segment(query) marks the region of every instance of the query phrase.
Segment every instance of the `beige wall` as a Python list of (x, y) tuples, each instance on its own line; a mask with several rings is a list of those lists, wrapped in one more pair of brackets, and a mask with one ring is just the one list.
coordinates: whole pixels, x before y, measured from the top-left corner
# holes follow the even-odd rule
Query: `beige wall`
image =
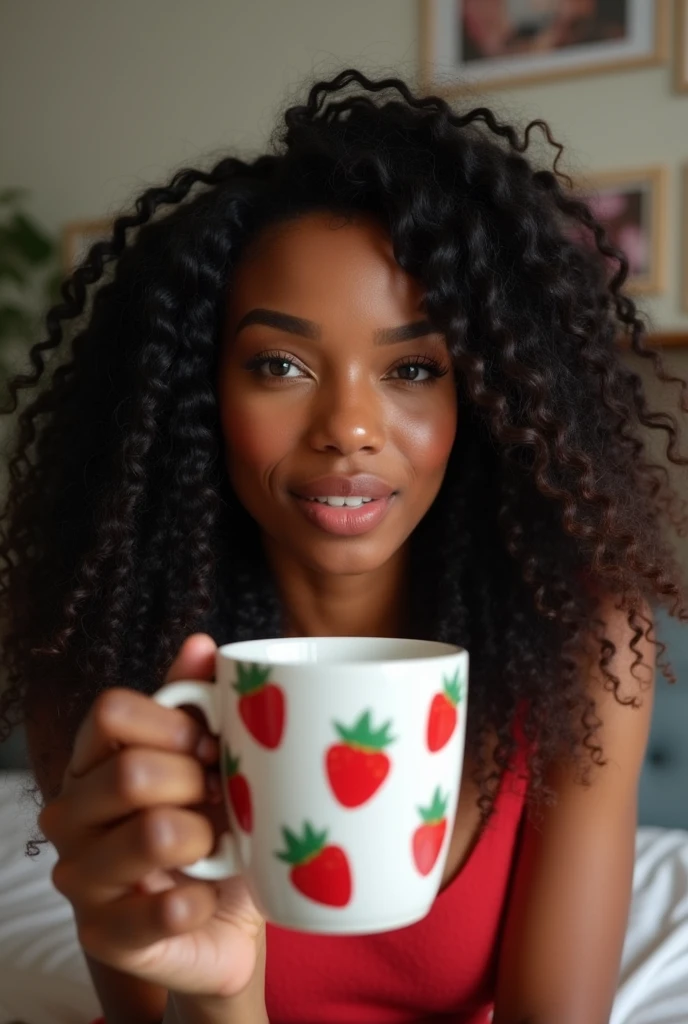
[[(23, 184), (32, 190), (34, 211), (53, 229), (69, 219), (110, 215), (148, 183), (163, 180), (179, 164), (235, 148), (249, 150), (262, 145), (273, 124), (275, 111), (312, 72), (326, 74), (351, 62), (364, 67), (415, 76), (417, 48), (417, 8), (414, 0), (107, 0), (0, 0), (0, 185)], [(646, 304), (658, 328), (688, 328), (688, 314), (679, 311), (679, 167), (688, 161), (688, 94), (674, 94), (668, 67), (558, 81), (485, 96), (488, 101), (524, 120), (543, 115), (570, 149), (565, 166), (574, 171), (665, 164), (669, 170), (668, 291)], [(672, 368), (688, 377), (688, 351), (671, 355)], [(658, 401), (671, 405), (672, 397), (658, 392)]]
[[(102, 216), (116, 210), (146, 184), (163, 179), (178, 164), (230, 148), (260, 147), (272, 125), (274, 112), (289, 92), (314, 71), (326, 73), (350, 61), (371, 69), (380, 67), (414, 77), (416, 68), (417, 13), (415, 0), (109, 0), (0, 0), (0, 185), (22, 183), (33, 189), (35, 210), (51, 228), (73, 218)], [(488, 100), (523, 119), (544, 115), (571, 150), (567, 165), (577, 171), (664, 163), (670, 171), (670, 210), (668, 238), (669, 287), (666, 294), (646, 303), (658, 327), (688, 327), (688, 314), (679, 310), (678, 168), (688, 160), (688, 94), (674, 95), (667, 67), (559, 81), (488, 95)]]

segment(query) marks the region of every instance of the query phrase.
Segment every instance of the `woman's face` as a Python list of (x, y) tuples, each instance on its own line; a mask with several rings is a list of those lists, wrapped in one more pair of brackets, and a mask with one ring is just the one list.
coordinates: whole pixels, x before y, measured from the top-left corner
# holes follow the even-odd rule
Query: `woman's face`
[(270, 227), (250, 247), (233, 278), (228, 297), (228, 313), (218, 386), (228, 471), (235, 493), (262, 529), (269, 550), (319, 573), (357, 574), (375, 571), (401, 550), (439, 491), (455, 435), (457, 411), (453, 374), (443, 336), (433, 331), (421, 311), (422, 287), (395, 263), (386, 233), (369, 219), (348, 223), (322, 212)]

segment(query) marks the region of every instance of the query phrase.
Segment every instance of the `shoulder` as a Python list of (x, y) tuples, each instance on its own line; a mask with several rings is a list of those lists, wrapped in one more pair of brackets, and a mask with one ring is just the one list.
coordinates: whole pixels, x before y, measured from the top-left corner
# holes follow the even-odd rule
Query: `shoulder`
[(595, 712), (600, 724), (599, 739), (608, 766), (629, 773), (629, 782), (636, 783), (643, 761), (651, 723), (655, 677), (656, 647), (654, 640), (654, 622), (651, 608), (644, 603), (632, 616), (616, 597), (609, 595), (599, 599), (598, 617), (603, 627), (603, 641), (591, 645), (590, 656), (583, 662), (583, 681), (587, 694), (595, 701)]
[(654, 646), (651, 629), (653, 619), (647, 607), (632, 617), (612, 596), (598, 603), (599, 628), (591, 629), (591, 635), (605, 638), (591, 645), (581, 664), (584, 689), (595, 704), (591, 714), (598, 727), (593, 742), (603, 753), (582, 785), (578, 765), (565, 758), (548, 765), (546, 783), (556, 799), (541, 812), (525, 819), (500, 957), (496, 1021), (510, 1021), (533, 1014), (543, 1019), (573, 1022), (608, 1019), (617, 979), (630, 899), (635, 844), (637, 789), (649, 733), (654, 679)]

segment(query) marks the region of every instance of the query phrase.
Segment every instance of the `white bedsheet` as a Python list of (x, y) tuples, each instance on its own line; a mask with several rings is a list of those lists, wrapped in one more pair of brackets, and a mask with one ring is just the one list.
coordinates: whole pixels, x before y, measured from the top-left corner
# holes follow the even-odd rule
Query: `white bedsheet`
[[(44, 846), (36, 859), (24, 856), (25, 841), (35, 831), (36, 805), (25, 794), (26, 776), (0, 773), (0, 1024), (6, 1024), (16, 1018), (31, 1024), (86, 1024), (100, 1012), (77, 941), (69, 904), (51, 886), (50, 873), (56, 857), (51, 847)], [(640, 828), (637, 839), (634, 897), (624, 953), (621, 981), (610, 1024), (688, 1024), (688, 832)]]

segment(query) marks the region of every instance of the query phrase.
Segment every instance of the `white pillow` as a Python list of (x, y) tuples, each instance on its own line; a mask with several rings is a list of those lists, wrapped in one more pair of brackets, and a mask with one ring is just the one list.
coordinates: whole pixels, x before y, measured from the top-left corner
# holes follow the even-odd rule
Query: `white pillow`
[(28, 776), (24, 773), (0, 773), (0, 1024), (16, 1019), (32, 1024), (85, 1024), (100, 1015), (100, 1008), (78, 943), (70, 905), (51, 885), (51, 872), (57, 856), (49, 844), (41, 845), (38, 857), (25, 857), (25, 843), (37, 830), (38, 805), (28, 793)]
[[(52, 886), (50, 874), (56, 858), (52, 846), (42, 845), (38, 857), (25, 857), (25, 841), (36, 833), (37, 804), (27, 792), (28, 774), (0, 772), (0, 1024), (17, 1018), (31, 1024), (86, 1024), (101, 1013), (77, 939), (70, 905)], [(645, 828), (638, 830), (633, 902), (624, 952), (621, 980), (610, 1024), (686, 1024), (688, 1020), (688, 831)]]

